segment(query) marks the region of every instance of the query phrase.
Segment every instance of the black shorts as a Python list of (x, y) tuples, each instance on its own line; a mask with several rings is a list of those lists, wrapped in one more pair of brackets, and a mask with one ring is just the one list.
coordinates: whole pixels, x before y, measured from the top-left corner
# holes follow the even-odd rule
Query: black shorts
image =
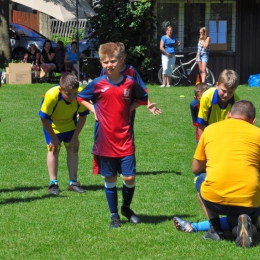
[(200, 193), (200, 196), (205, 206), (214, 212), (220, 215), (227, 215), (227, 221), (231, 231), (233, 227), (237, 226), (238, 221), (238, 217), (242, 214), (247, 214), (251, 219), (253, 225), (257, 226), (258, 216), (258, 208), (246, 207), (236, 206), (224, 205), (218, 204), (204, 200)]

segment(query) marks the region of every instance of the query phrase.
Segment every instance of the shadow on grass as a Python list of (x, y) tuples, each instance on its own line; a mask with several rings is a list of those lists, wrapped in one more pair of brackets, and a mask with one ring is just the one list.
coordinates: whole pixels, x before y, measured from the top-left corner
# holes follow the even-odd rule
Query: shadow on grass
[[(0, 205), (12, 204), (19, 203), (29, 202), (37, 200), (46, 199), (56, 198), (55, 196), (51, 196), (47, 194), (47, 195), (33, 197), (23, 198), (13, 198), (7, 199), (3, 201), (0, 202)], [(68, 197), (66, 196), (59, 195), (58, 197), (57, 195), (57, 198)]]
[(86, 192), (91, 191), (105, 190), (104, 189), (104, 185), (81, 185), (82, 188), (86, 190)]
[(166, 171), (166, 170), (164, 171), (158, 171), (142, 172), (138, 172), (135, 174), (140, 175), (153, 175), (162, 174), (169, 173), (179, 175), (183, 174), (182, 173), (178, 171), (173, 171), (175, 170), (171, 171)]
[(1, 188), (0, 193), (5, 192), (14, 192), (18, 191), (20, 192), (27, 191), (40, 190), (44, 188), (45, 187), (37, 186), (31, 186), (29, 187), (16, 187), (8, 189), (2, 189)]
[[(148, 215), (144, 215), (138, 214), (138, 215), (140, 218), (143, 224), (144, 223), (148, 223), (152, 224), (152, 223), (156, 224), (161, 223), (167, 221), (171, 221), (173, 217), (173, 215), (154, 216)], [(184, 215), (181, 217), (185, 218), (189, 218), (193, 216), (191, 215)]]

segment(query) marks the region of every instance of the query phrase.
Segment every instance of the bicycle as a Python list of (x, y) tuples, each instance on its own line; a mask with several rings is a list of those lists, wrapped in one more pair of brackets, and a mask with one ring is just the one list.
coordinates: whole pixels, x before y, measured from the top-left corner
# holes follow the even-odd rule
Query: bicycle
[[(189, 80), (189, 76), (197, 64), (196, 61), (196, 57), (191, 60), (185, 63), (182, 63), (181, 59), (180, 60), (180, 64), (175, 64), (174, 69), (173, 69), (171, 78), (170, 85), (177, 86), (181, 83), (182, 78), (186, 79), (191, 85), (191, 81)], [(210, 86), (214, 86), (215, 82), (215, 79), (213, 74), (211, 70), (207, 67), (206, 68), (206, 83)], [(163, 68), (161, 67), (158, 72), (158, 79), (160, 84), (164, 83), (163, 82), (162, 77), (162, 72)], [(176, 55), (175, 54), (176, 58), (182, 58), (185, 56), (183, 55)], [(192, 63), (193, 62), (194, 62), (191, 66), (190, 68), (185, 69), (186, 66)], [(189, 53), (188, 55), (192, 54), (193, 53)]]

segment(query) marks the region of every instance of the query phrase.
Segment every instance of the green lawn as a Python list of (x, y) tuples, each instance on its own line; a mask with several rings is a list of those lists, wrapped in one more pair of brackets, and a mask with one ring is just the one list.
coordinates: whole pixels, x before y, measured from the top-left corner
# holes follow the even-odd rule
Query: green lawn
[[(110, 216), (103, 188), (103, 180), (100, 176), (91, 174), (92, 159), (91, 150), (93, 139), (93, 116), (90, 115), (80, 136), (81, 146), (79, 154), (79, 181), (88, 190), (84, 195), (67, 191), (68, 179), (64, 147), (60, 155), (59, 173), (60, 197), (48, 197), (47, 190), (49, 181), (46, 165), (46, 148), (38, 114), (40, 95), (52, 86), (51, 84), (33, 84), (31, 85), (3, 85), (0, 91), (0, 116), (2, 120), (0, 127), (1, 158), (0, 207), (1, 224), (0, 229), (0, 259), (44, 259), (124, 259), (128, 260), (139, 259), (258, 259), (260, 251), (260, 238), (257, 246), (250, 249), (239, 249), (232, 240), (218, 242), (206, 241), (201, 238), (203, 233), (188, 234), (176, 231), (171, 218), (175, 215), (195, 221), (205, 219), (197, 201), (191, 168), (191, 162), (195, 147), (195, 130), (192, 124), (189, 108), (189, 104), (193, 97), (193, 87), (159, 88), (157, 84), (148, 86), (151, 101), (156, 102), (163, 112), (160, 116), (154, 116), (144, 107), (138, 108), (135, 124), (135, 131), (137, 166), (137, 185), (132, 207), (144, 222), (136, 226), (129, 223), (122, 217), (123, 223), (122, 227), (114, 230), (109, 228)], [(251, 100), (255, 105), (260, 119), (260, 88), (250, 88), (246, 86), (239, 86), (237, 92), (240, 98)], [(122, 181), (119, 177), (118, 183), (119, 191), (119, 207), (121, 204), (121, 193)], [(256, 121), (256, 125), (260, 126), (260, 121)]]

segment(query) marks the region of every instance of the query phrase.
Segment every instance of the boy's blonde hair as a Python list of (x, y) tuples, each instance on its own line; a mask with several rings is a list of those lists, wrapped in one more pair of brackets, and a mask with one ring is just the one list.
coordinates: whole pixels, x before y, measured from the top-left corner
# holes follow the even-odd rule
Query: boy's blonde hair
[(219, 76), (218, 81), (219, 86), (221, 84), (222, 84), (228, 89), (234, 89), (238, 87), (239, 83), (239, 77), (237, 73), (233, 70), (229, 70), (225, 69), (227, 70), (223, 70)]
[(79, 82), (76, 75), (72, 73), (66, 73), (62, 75), (60, 79), (60, 86), (62, 90), (77, 89), (79, 88)]
[(125, 46), (122, 42), (118, 42), (116, 43), (120, 51), (120, 55), (123, 56), (127, 55), (126, 51), (125, 50)]
[(194, 90), (194, 94), (197, 98), (198, 96), (198, 94), (201, 93), (201, 94), (205, 92), (205, 91), (209, 89), (209, 85), (205, 83), (200, 83), (196, 85)]
[(100, 45), (99, 50), (99, 56), (101, 61), (107, 56), (115, 56), (116, 58), (120, 58), (120, 49), (117, 44), (113, 42), (108, 42), (110, 43), (107, 43)]

